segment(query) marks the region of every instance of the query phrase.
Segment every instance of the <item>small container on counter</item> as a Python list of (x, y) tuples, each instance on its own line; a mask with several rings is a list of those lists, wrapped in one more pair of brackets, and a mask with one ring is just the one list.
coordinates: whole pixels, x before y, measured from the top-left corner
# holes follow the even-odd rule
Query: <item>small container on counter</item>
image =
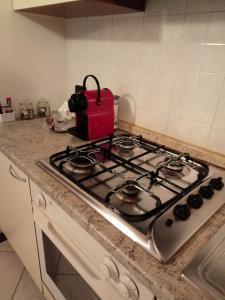
[(49, 117), (50, 115), (50, 105), (48, 101), (42, 100), (40, 101), (38, 101), (37, 104), (37, 116), (40, 117)]
[(8, 122), (12, 122), (15, 121), (16, 114), (14, 113), (16, 112), (12, 112), (10, 113), (6, 113), (0, 114), (0, 123)]
[(26, 120), (33, 119), (34, 117), (34, 112), (32, 103), (27, 102), (24, 102), (20, 103), (20, 115), (22, 120)]
[(11, 122), (15, 121), (16, 114), (15, 113), (13, 110), (12, 106), (12, 102), (10, 97), (7, 97), (5, 102), (3, 103), (6, 105), (2, 105), (0, 102), (0, 123), (7, 122)]
[(12, 102), (11, 97), (6, 97), (6, 104), (9, 108), (10, 107), (12, 106)]
[(118, 95), (114, 95), (114, 129), (118, 128), (118, 123), (119, 107), (119, 101), (120, 97)]

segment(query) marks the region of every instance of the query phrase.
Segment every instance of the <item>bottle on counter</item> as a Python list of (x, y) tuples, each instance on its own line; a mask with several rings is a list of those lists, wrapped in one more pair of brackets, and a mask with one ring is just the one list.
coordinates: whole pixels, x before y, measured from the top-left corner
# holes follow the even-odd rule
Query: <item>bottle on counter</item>
[(11, 97), (6, 97), (6, 106), (11, 107), (12, 105), (12, 101)]
[(1, 103), (0, 101), (0, 114), (3, 114)]
[(49, 117), (50, 115), (50, 106), (49, 102), (44, 99), (41, 99), (43, 100), (37, 102), (37, 113), (38, 117)]
[(28, 102), (21, 102), (20, 105), (20, 112), (21, 118), (22, 120), (26, 120), (33, 119), (34, 117), (34, 113), (33, 106), (31, 102), (30, 103)]

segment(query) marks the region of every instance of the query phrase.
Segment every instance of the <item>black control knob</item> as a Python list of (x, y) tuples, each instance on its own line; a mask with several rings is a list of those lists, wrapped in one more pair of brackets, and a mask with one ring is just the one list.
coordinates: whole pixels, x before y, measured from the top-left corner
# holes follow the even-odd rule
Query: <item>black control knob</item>
[(204, 198), (209, 199), (214, 195), (214, 191), (210, 185), (206, 186), (201, 186), (199, 192), (200, 195)]
[(221, 177), (217, 177), (219, 178), (213, 178), (211, 179), (209, 184), (210, 184), (211, 187), (215, 190), (221, 190), (224, 186), (224, 184)]
[(185, 204), (177, 204), (175, 207), (173, 212), (176, 218), (177, 218), (184, 221), (185, 220), (187, 220), (190, 216), (191, 214), (189, 209), (187, 205)]
[(197, 209), (201, 207), (203, 203), (203, 200), (201, 195), (199, 194), (192, 194), (188, 196), (187, 203), (193, 208)]

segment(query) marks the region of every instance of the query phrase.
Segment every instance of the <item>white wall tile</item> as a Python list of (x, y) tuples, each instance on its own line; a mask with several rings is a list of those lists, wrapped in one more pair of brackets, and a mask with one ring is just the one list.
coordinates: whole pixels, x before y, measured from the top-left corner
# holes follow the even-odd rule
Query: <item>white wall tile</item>
[(90, 63), (91, 62), (84, 59), (80, 59), (68, 58), (67, 61), (68, 68), (67, 71), (67, 79), (68, 77), (67, 84), (67, 90), (68, 88), (67, 95), (69, 96), (73, 93), (74, 93), (76, 84), (81, 85), (82, 85), (83, 81), (83, 80), (86, 75), (91, 73)]
[(111, 44), (112, 22), (112, 18), (108, 18), (110, 19), (88, 19), (88, 43), (91, 45), (87, 48), (91, 49), (91, 58), (94, 59), (110, 60), (111, 58)]
[(138, 78), (137, 76), (140, 72), (140, 67), (136, 65), (122, 64), (118, 63), (112, 65), (112, 74), (113, 78), (112, 89), (114, 93), (120, 95), (120, 107), (119, 118), (124, 121), (132, 123), (134, 122), (136, 106), (138, 86)]
[(186, 15), (181, 39), (186, 42), (195, 42), (199, 43), (206, 42), (207, 40), (208, 29), (210, 18), (210, 14), (204, 14), (206, 13), (202, 14), (188, 14)]
[(199, 67), (201, 61), (201, 57), (203, 53), (203, 46), (198, 44), (190, 43), (186, 43), (188, 44), (182, 44), (179, 46), (179, 50), (177, 58), (176, 66), (179, 66), (179, 68), (184, 69), (193, 70), (197, 70)]
[(147, 41), (176, 41), (180, 40), (183, 26), (184, 19), (184, 15), (165, 15), (163, 16), (155, 16), (145, 17), (144, 20), (144, 39)]
[(86, 18), (84, 19), (70, 19), (66, 22), (67, 44), (67, 56), (69, 57), (85, 59), (90, 59), (91, 57), (91, 49), (90, 44), (88, 40), (88, 23)]
[(194, 93), (194, 96), (197, 97), (201, 98), (208, 99), (212, 102), (218, 103), (217, 102), (217, 100), (221, 92), (223, 83), (224, 77), (223, 75), (207, 74), (203, 73), (199, 73), (196, 86)]
[(203, 72), (214, 73), (225, 73), (225, 45), (208, 45), (207, 44), (206, 49), (201, 66), (200, 70)]
[(190, 12), (204, 12), (221, 10), (225, 10), (225, 1), (223, 0), (189, 0), (188, 2), (187, 11)]
[(225, 44), (225, 29), (224, 31), (225, 25), (225, 12), (219, 12), (217, 13), (212, 13), (211, 16), (211, 20), (209, 28), (208, 39), (208, 43), (214, 43)]
[(181, 118), (175, 118), (171, 117), (173, 118), (169, 118), (167, 130), (167, 135), (169, 135), (181, 140), (202, 146), (206, 146), (210, 130), (210, 127), (204, 126), (197, 123), (192, 122), (184, 120)]
[(111, 52), (112, 50), (112, 61), (116, 62), (136, 64), (140, 63), (141, 56), (141, 45), (140, 41), (142, 40), (143, 22), (143, 18), (122, 18), (113, 20), (112, 39)]
[(139, 93), (137, 101), (137, 107), (140, 108), (145, 109), (149, 111), (161, 113), (168, 114), (171, 100), (172, 96), (172, 93), (170, 92), (150, 92), (146, 90), (144, 90), (140, 92)]
[(178, 66), (182, 69), (193, 70), (197, 70), (199, 67), (203, 50), (203, 46), (198, 44), (188, 43), (177, 43), (163, 42), (161, 43), (145, 41), (143, 44), (142, 55), (142, 63), (152, 65), (150, 66), (167, 67), (175, 68)]
[(182, 94), (188, 96), (194, 95), (193, 94), (194, 88), (195, 88), (198, 74), (196, 71), (189, 71), (181, 70), (177, 70), (176, 75), (176, 77), (174, 91), (175, 94)]
[(153, 130), (157, 132), (165, 133), (166, 131), (168, 116), (168, 115), (158, 112), (151, 111), (149, 108), (149, 110), (138, 108), (136, 111), (135, 120), (135, 124), (141, 127), (146, 128), (151, 128), (151, 130)]
[(187, 0), (150, 0), (146, 1), (146, 10), (145, 14), (147, 15), (152, 14), (167, 14), (184, 13), (186, 9)]
[[(101, 87), (106, 87), (111, 88), (114, 93), (113, 87), (114, 89), (114, 79), (113, 68), (112, 63), (106, 61), (96, 60), (91, 60), (88, 66), (88, 67), (90, 74), (94, 74), (99, 80)], [(95, 88), (96, 86), (93, 80), (92, 82), (92, 87)]]
[(207, 126), (211, 126), (216, 109), (217, 102), (210, 99), (201, 98), (184, 96), (185, 95), (174, 95), (172, 98), (171, 102), (170, 113), (170, 117), (177, 118)]
[(217, 109), (213, 126), (216, 129), (220, 129), (225, 130), (225, 84), (223, 84), (223, 88), (220, 99)]
[(210, 135), (208, 143), (208, 147), (217, 152), (219, 152), (223, 154), (225, 154), (225, 130), (217, 129), (215, 129), (213, 128)]
[(148, 65), (144, 65), (140, 67), (140, 83), (139, 88), (140, 86), (140, 91), (146, 90), (150, 92), (168, 92), (172, 91), (174, 85), (175, 77), (175, 69), (170, 68), (150, 67)]

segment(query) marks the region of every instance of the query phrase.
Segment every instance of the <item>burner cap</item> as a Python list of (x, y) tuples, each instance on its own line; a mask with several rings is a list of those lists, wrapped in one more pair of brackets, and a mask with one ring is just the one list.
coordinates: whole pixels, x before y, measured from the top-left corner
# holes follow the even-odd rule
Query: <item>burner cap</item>
[(163, 161), (169, 164), (166, 165), (160, 169), (160, 173), (164, 175), (166, 178), (175, 179), (180, 179), (184, 177), (189, 175), (191, 173), (191, 169), (183, 162), (180, 160), (168, 162), (169, 158), (167, 158)]
[(76, 168), (79, 168), (84, 169), (89, 168), (93, 166), (93, 162), (87, 157), (83, 156), (78, 156), (70, 160), (71, 165)]
[(140, 191), (135, 185), (130, 185), (132, 184), (125, 186), (123, 190), (123, 193), (128, 196), (133, 196), (131, 197), (137, 196)]
[(182, 172), (184, 168), (185, 165), (180, 161), (173, 161), (170, 163), (166, 166), (165, 166), (168, 170), (178, 172)]
[(136, 144), (130, 140), (128, 138), (127, 140), (121, 141), (118, 146), (122, 149), (125, 150), (129, 150), (127, 151), (134, 149), (136, 146)]

